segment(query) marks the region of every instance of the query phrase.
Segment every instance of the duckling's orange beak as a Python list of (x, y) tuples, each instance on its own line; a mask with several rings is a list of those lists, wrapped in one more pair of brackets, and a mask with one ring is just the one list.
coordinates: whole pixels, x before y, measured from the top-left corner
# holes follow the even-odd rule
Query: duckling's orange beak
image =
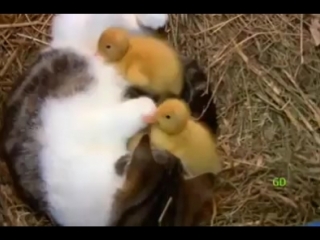
[(154, 115), (145, 115), (147, 116), (143, 116), (143, 121), (148, 124), (152, 124), (156, 122), (156, 116)]

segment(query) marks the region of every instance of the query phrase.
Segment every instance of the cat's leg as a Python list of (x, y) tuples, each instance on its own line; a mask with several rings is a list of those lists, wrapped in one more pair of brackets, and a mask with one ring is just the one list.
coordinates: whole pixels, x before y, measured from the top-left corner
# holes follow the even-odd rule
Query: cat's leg
[[(93, 110), (86, 114), (82, 116), (82, 122), (86, 121), (85, 122), (84, 126), (94, 126), (90, 130), (90, 134), (94, 134), (102, 132), (105, 132), (106, 134), (114, 132), (116, 134), (128, 139), (141, 130), (147, 126), (147, 124), (144, 120), (144, 116), (153, 115), (157, 109), (155, 102), (151, 99), (147, 97), (141, 97), (139, 98), (131, 99), (121, 103), (114, 106), (108, 107), (105, 109), (97, 109)], [(96, 128), (96, 131), (92, 130)]]
[(85, 22), (90, 18), (90, 14), (58, 14), (53, 17), (51, 30), (52, 39), (51, 44), (64, 43), (77, 43), (78, 45), (78, 41), (85, 41), (85, 36), (83, 33), (83, 29), (85, 25)]
[(144, 117), (154, 114), (157, 108), (156, 103), (151, 99), (147, 97), (139, 97), (141, 98), (132, 99), (128, 100), (120, 105), (117, 110), (118, 118), (120, 119), (122, 126), (127, 126), (121, 129), (123, 135), (129, 139), (135, 134), (144, 128), (147, 127), (147, 123), (145, 122)]
[(137, 19), (138, 21), (142, 26), (151, 28), (155, 30), (156, 30), (165, 26), (168, 20), (168, 14), (136, 14)]

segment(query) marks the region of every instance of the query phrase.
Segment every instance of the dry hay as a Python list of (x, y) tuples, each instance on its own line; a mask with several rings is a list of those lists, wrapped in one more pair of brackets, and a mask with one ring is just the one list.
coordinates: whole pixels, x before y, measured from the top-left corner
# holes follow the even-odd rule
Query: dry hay
[[(306, 15), (219, 15), (215, 14), (195, 15), (171, 15), (168, 31), (173, 44), (183, 53), (200, 61), (208, 76), (214, 83), (215, 100), (217, 104), (221, 131), (219, 137), (219, 142), (226, 169), (223, 175), (224, 183), (217, 192), (216, 209), (212, 218), (212, 225), (300, 225), (319, 216), (320, 197), (318, 188), (320, 181), (319, 129), (320, 125), (320, 95), (316, 93), (320, 90), (320, 62), (317, 47), (316, 30), (311, 34), (309, 28), (314, 16)], [(1, 101), (12, 83), (30, 61), (35, 50), (43, 46), (49, 37), (46, 33), (52, 16), (46, 15), (10, 15), (5, 19), (0, 19), (0, 44), (1, 48), (0, 71)], [(0, 225), (40, 225), (47, 224), (44, 219), (29, 212), (12, 193), (5, 167), (1, 162), (0, 169)], [(285, 187), (273, 187), (273, 178), (284, 178), (288, 181)], [(13, 26), (5, 24), (14, 22)]]

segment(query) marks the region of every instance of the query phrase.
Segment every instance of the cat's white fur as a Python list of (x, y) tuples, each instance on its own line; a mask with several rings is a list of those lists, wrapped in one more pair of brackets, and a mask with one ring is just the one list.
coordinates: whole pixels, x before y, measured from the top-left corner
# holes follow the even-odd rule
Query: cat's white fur
[(102, 32), (109, 27), (123, 27), (129, 30), (138, 32), (142, 32), (141, 26), (148, 27), (154, 29), (156, 29), (164, 26), (168, 20), (168, 14), (57, 14), (53, 20), (52, 27), (52, 40), (50, 45), (56, 47), (67, 44), (81, 48), (85, 48), (91, 52), (95, 52), (96, 50), (98, 39)]
[(86, 91), (64, 99), (47, 99), (42, 108), (41, 117), (43, 126), (38, 132), (39, 140), (42, 144), (42, 150), (40, 154), (41, 170), (46, 190), (46, 198), (49, 208), (49, 214), (60, 224), (66, 226), (101, 226), (108, 225), (112, 215), (112, 209), (113, 197), (116, 191), (123, 183), (124, 179), (116, 174), (114, 166), (119, 157), (127, 153), (126, 145), (127, 139), (144, 126), (141, 116), (154, 111), (156, 107), (152, 100), (145, 97), (129, 100), (122, 99), (127, 81), (120, 76), (113, 67), (103, 64), (100, 60), (89, 55), (92, 49), (97, 33), (107, 26), (118, 25), (120, 15), (128, 17), (124, 26), (128, 28), (135, 27), (136, 21), (133, 14), (113, 14), (97, 16), (82, 14), (63, 14), (54, 19), (53, 40), (50, 47), (59, 48), (67, 47), (85, 56), (90, 64), (90, 70), (95, 83)]
[(145, 126), (142, 120), (143, 115), (152, 113), (157, 108), (151, 99), (144, 97), (130, 100), (122, 101), (124, 79), (118, 75), (113, 67), (105, 65), (97, 59), (91, 58), (90, 63), (90, 69), (95, 81), (88, 90), (70, 97), (61, 99), (47, 99), (42, 108), (41, 115), (43, 126), (38, 134), (43, 146), (40, 156), (42, 177), (45, 183), (50, 214), (63, 226), (99, 226), (108, 225), (111, 216), (113, 196), (115, 192), (123, 183), (123, 179), (115, 173), (114, 164), (119, 157), (127, 153), (126, 144), (128, 138)]

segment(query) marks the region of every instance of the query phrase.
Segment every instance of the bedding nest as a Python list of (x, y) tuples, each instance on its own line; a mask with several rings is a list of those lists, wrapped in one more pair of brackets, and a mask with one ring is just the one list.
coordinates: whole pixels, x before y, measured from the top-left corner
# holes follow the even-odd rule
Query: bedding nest
[[(172, 14), (167, 29), (169, 39), (182, 54), (198, 60), (205, 71), (209, 81), (213, 82), (214, 101), (217, 105), (220, 132), (218, 136), (219, 146), (225, 170), (221, 175), (222, 183), (217, 187), (215, 195), (215, 209), (210, 225), (248, 226), (253, 225), (300, 225), (320, 216), (320, 130), (320, 55), (317, 46), (320, 42), (319, 15), (282, 15), (244, 14), (234, 15), (212, 14)], [(38, 49), (46, 45), (49, 38), (48, 30), (53, 15), (1, 14), (0, 19), (0, 99), (3, 103), (12, 84), (31, 62)], [(4, 162), (0, 160), (0, 226), (34, 226), (51, 225), (44, 217), (36, 215), (15, 196), (7, 169)]]

